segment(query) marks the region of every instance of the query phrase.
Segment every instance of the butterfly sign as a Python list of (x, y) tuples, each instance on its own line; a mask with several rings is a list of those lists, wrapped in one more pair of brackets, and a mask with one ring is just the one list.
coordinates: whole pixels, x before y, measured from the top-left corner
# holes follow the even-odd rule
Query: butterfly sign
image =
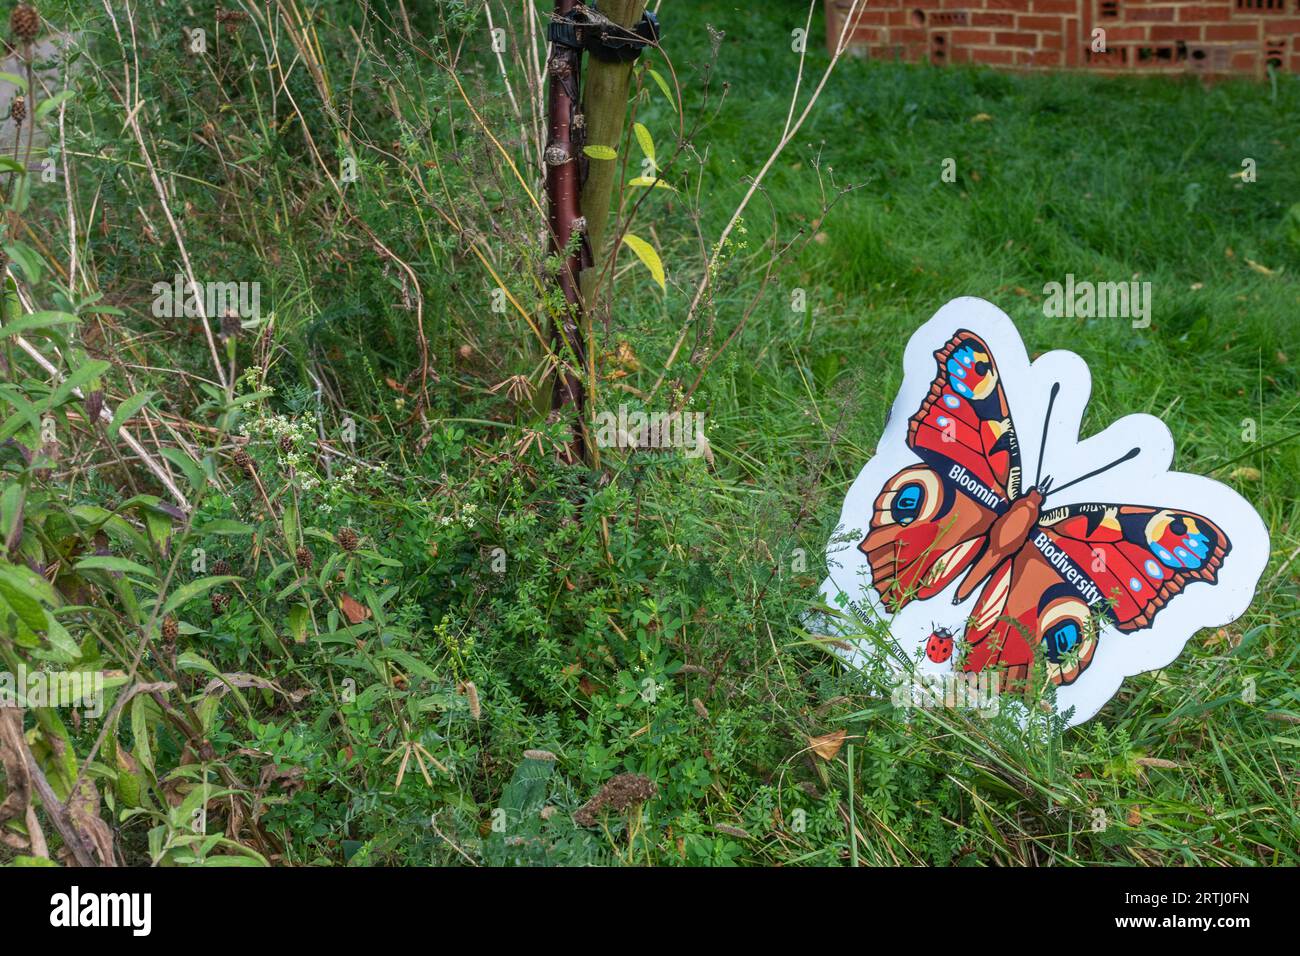
[(1253, 508), (1231, 489), (1208, 478), (1169, 470), (1174, 450), (1171, 432), (1158, 417), (1129, 414), (1087, 440), (1077, 437), (1090, 390), (1090, 372), (1080, 356), (1053, 350), (1032, 363), (1010, 317), (985, 300), (960, 298), (947, 303), (911, 337), (904, 356), (904, 379), (876, 452), (850, 487), (827, 555), (829, 574), (821, 589), (827, 601), (868, 622), (887, 620), (893, 648), (858, 639), (847, 656), (858, 665), (882, 656), (894, 670), (938, 674), (997, 673), (1002, 691), (1030, 692), (1054, 684), (1057, 711), (1073, 726), (1092, 717), (1115, 694), (1124, 678), (1171, 664), (1197, 629), (1228, 624), (1246, 611), (1269, 554), (1268, 530)]

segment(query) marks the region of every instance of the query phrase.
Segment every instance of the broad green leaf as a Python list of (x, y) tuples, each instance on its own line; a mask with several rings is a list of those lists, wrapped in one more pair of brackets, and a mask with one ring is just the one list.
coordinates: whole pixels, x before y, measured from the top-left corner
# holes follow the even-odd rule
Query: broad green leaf
[(62, 103), (70, 99), (75, 95), (75, 91), (68, 89), (60, 92), (50, 97), (39, 102), (35, 111), (35, 118), (39, 120), (56, 108)]
[(664, 268), (657, 252), (651, 244), (633, 234), (624, 234), (623, 241), (637, 256), (650, 272), (652, 276), (659, 286), (666, 291), (666, 281)]
[(27, 333), (33, 330), (59, 325), (75, 324), (79, 321), (76, 316), (66, 312), (50, 311), (41, 311), (25, 315), (11, 322), (7, 322), (0, 330), (0, 338)]
[(656, 71), (652, 69), (645, 70), (658, 86), (675, 111), (677, 111), (677, 104), (665, 79)]
[(635, 136), (643, 154), (653, 164), (657, 165), (654, 144), (652, 137), (648, 129), (641, 122), (636, 122), (633, 127)]
[(226, 583), (241, 580), (240, 576), (228, 575), (205, 577), (185, 584), (170, 595), (163, 608), (163, 615), (167, 614), (191, 600), (205, 593), (211, 589)]
[(666, 189), (676, 192), (675, 188), (663, 180), (652, 177), (635, 177), (628, 181), (628, 186), (649, 187)]
[(59, 385), (50, 398), (47, 407), (54, 408), (59, 405), (78, 388), (89, 383), (101, 375), (111, 367), (109, 362), (101, 360), (90, 360), (74, 369)]
[(616, 150), (608, 146), (602, 145), (591, 145), (584, 147), (584, 154), (593, 159), (602, 160), (613, 160), (617, 158), (617, 154)]
[(136, 414), (143, 406), (147, 404), (155, 393), (150, 391), (135, 394), (129, 397), (120, 404), (113, 415), (107, 431), (108, 437), (112, 438), (116, 436), (120, 428)]
[(98, 556), (92, 555), (78, 561), (75, 567), (79, 570), (104, 570), (138, 574), (153, 578), (158, 575), (151, 569), (128, 559), (111, 556)]

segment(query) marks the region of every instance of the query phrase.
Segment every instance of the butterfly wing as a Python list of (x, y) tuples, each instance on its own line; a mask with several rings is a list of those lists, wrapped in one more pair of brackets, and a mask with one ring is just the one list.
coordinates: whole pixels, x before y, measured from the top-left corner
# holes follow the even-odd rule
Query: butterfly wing
[(1216, 583), (1218, 572), (1232, 544), (1219, 526), (1202, 515), (1176, 509), (1126, 505), (1080, 504), (1056, 509), (1040, 518), (1039, 525), (1054, 547), (1085, 566), (1096, 586), (1113, 606), (1111, 614), (1119, 631), (1130, 632), (1150, 627), (1156, 614), (1195, 580)]
[(869, 534), (858, 546), (867, 556), (874, 586), (887, 609), (894, 613), (913, 599), (926, 599), (940, 592), (972, 562), (982, 548), (985, 535), (996, 517), (996, 513), (958, 490), (939, 473), (923, 464), (906, 467), (887, 481), (875, 501)]
[(934, 354), (939, 370), (917, 413), (909, 421), (907, 443), (924, 462), (899, 471), (885, 485), (876, 500), (869, 533), (858, 546), (868, 557), (873, 584), (887, 609), (894, 613), (912, 600), (927, 599), (942, 591), (977, 558), (985, 546), (987, 530), (1020, 491), (1020, 460), (1018, 442), (995, 361), (984, 339), (963, 329)]
[(1156, 615), (1175, 596), (1196, 580), (1215, 584), (1219, 567), (1232, 547), (1228, 538), (1212, 520), (1187, 511), (1128, 505), (1074, 504), (1044, 514), (1021, 551), (993, 574), (978, 599), (966, 635), (968, 650), (962, 668), (975, 672), (991, 666), (1006, 669), (1012, 682), (1025, 676), (1037, 650), (1041, 650), (1048, 677), (1058, 686), (1073, 683), (1092, 661), (1102, 629), (1108, 624), (1125, 633), (1150, 627)]
[(909, 421), (908, 444), (925, 462), (945, 475), (953, 475), (955, 466), (1003, 501), (1002, 509), (1021, 493), (1021, 464), (1018, 440), (998, 368), (988, 345), (976, 334), (962, 329), (934, 354), (940, 370), (918, 412)]

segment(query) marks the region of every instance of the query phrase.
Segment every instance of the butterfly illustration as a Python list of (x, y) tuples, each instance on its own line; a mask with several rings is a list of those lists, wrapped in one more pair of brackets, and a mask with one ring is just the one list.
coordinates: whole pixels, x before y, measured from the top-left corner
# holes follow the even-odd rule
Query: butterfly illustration
[[(950, 665), (968, 673), (996, 669), (1006, 689), (1026, 689), (1036, 659), (1058, 689), (1077, 683), (1095, 662), (1113, 656), (1106, 678), (1076, 703), (1090, 716), (1116, 690), (1121, 677), (1169, 662), (1195, 628), (1218, 612), (1202, 608), (1238, 544), (1224, 527), (1242, 526), (1251, 553), (1222, 603), (1238, 604), (1243, 580), (1253, 589), (1267, 555), (1267, 536), (1255, 512), (1231, 491), (1205, 479), (1166, 471), (1158, 464), (1169, 438), (1144, 422), (1120, 420), (1106, 450), (1113, 454), (1132, 441), (1134, 446), (1109, 461), (1079, 452), (1098, 443), (1053, 442), (1052, 448), (1066, 451), (1054, 465), (1087, 472), (1058, 485), (1043, 471), (1058, 397), (1081, 419), (1088, 386), (1086, 365), (1067, 352), (1046, 365), (1046, 373), (1061, 372), (1036, 402), (1044, 421), (1033, 480), (1028, 482), (1008, 394), (1015, 386), (1004, 377), (991, 338), (1010, 343), (1018, 378), (1034, 379), (1010, 320), (981, 300), (957, 300), (997, 313), (998, 319), (946, 326), (947, 340), (928, 335), (931, 383), (918, 404), (905, 405), (906, 429), (894, 423), (874, 460), (846, 499), (845, 517), (871, 518), (856, 546), (873, 605), (895, 620), (911, 606), (949, 591), (953, 605), (964, 605), (964, 632), (953, 634), (961, 649)], [(1094, 502), (1055, 497), (1079, 484), (1111, 494)], [(934, 653), (933, 627), (919, 631), (930, 661), (938, 665), (949, 658)], [(1172, 630), (1158, 626), (1174, 602), (1194, 602), (1171, 616)], [(1134, 643), (1155, 629), (1163, 636), (1146, 652)], [(922, 353), (909, 349), (918, 386)], [(906, 450), (888, 442), (891, 431), (899, 435)], [(978, 324), (992, 330), (984, 336), (969, 326)], [(1175, 495), (1166, 501), (1161, 479)], [(1189, 501), (1188, 486), (1200, 492)]]

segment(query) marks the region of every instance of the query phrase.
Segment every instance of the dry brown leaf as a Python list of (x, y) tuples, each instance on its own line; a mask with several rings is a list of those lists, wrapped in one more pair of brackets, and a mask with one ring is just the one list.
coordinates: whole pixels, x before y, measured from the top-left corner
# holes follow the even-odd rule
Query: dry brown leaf
[(366, 607), (345, 593), (341, 599), (341, 610), (349, 623), (355, 625), (367, 620), (371, 617), (371, 611)]
[(988, 122), (994, 118), (989, 114), (981, 112), (971, 118), (971, 122)]
[(842, 729), (828, 734), (816, 737), (808, 737), (808, 745), (818, 756), (827, 761), (832, 760), (836, 757), (843, 745), (847, 735), (846, 731)]

